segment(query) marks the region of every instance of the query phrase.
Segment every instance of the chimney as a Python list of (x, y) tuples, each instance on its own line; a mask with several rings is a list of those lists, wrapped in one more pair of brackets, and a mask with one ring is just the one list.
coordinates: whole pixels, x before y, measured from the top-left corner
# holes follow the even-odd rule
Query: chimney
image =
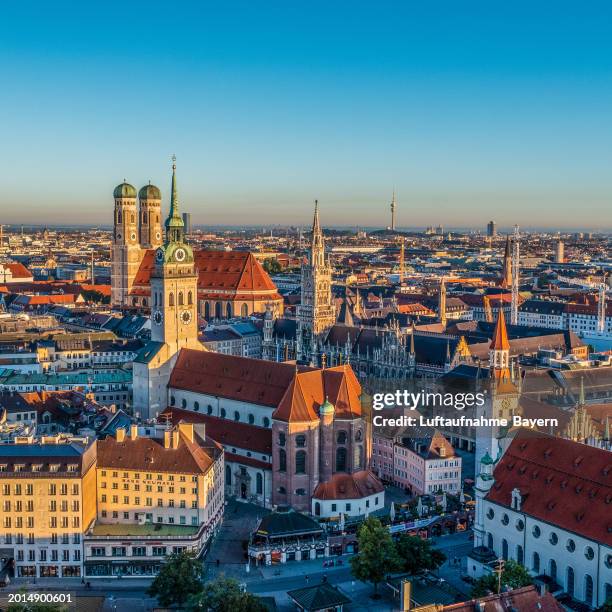
[(192, 444), (194, 441), (194, 428), (193, 423), (188, 423), (181, 421), (179, 424), (179, 432), (182, 433)]
[(137, 424), (131, 424), (130, 429), (130, 436), (131, 440), (135, 440), (137, 438), (138, 434), (138, 428)]
[(116, 431), (116, 442), (121, 443), (125, 441), (126, 432), (125, 428), (118, 428)]
[(170, 448), (171, 437), (171, 433), (169, 430), (165, 430), (167, 431), (164, 431), (164, 448), (166, 449)]
[(173, 449), (177, 449), (179, 445), (179, 431), (180, 430), (176, 429), (171, 432), (172, 442), (172, 447)]

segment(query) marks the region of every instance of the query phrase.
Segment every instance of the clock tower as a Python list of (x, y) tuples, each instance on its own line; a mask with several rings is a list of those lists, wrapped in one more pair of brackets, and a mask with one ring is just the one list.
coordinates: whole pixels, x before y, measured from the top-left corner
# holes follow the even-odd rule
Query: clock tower
[(197, 310), (197, 272), (195, 268), (193, 250), (185, 240), (183, 219), (179, 212), (176, 179), (176, 164), (173, 158), (170, 213), (165, 223), (166, 231), (165, 243), (155, 250), (155, 269), (151, 277), (152, 328), (151, 335), (152, 341), (167, 343), (175, 353), (182, 348), (201, 348), (198, 339)]
[(133, 365), (133, 392), (134, 410), (143, 418), (152, 418), (167, 407), (167, 387), (173, 367), (182, 348), (206, 350), (198, 339), (197, 306), (197, 275), (192, 247), (185, 241), (184, 222), (179, 212), (176, 179), (176, 163), (173, 157), (170, 212), (165, 224), (165, 242), (155, 250), (155, 268), (151, 276), (151, 340), (138, 354)]

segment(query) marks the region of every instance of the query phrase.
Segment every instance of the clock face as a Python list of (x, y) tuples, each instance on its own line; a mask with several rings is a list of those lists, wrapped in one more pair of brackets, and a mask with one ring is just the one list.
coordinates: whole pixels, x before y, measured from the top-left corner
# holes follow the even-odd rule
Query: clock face
[(155, 236), (156, 240), (160, 240), (161, 238), (161, 234), (160, 232), (156, 232)]
[(163, 319), (163, 315), (161, 311), (160, 310), (156, 310), (153, 314), (153, 320), (156, 325), (161, 325)]
[(186, 310), (181, 313), (181, 319), (182, 323), (186, 325), (190, 323), (192, 319), (192, 315), (190, 311)]
[(175, 251), (174, 256), (176, 260), (180, 262), (184, 260), (186, 256), (186, 253), (184, 249), (180, 248)]
[(158, 249), (156, 253), (156, 259), (158, 262), (162, 262), (164, 258), (164, 253), (162, 249)]

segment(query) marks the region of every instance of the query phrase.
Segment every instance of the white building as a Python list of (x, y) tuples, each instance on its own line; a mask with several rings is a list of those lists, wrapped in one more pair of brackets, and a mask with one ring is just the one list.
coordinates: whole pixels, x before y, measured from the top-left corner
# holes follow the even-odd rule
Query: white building
[(609, 451), (522, 429), (496, 464), (487, 453), (483, 458), (476, 488), (475, 549), (468, 558), (468, 573), (475, 577), (491, 572), (496, 558), (513, 559), (525, 566), (538, 581), (548, 583), (551, 591), (567, 593), (576, 600), (596, 609), (612, 596), (612, 455)]
[(311, 502), (311, 513), (316, 517), (328, 518), (337, 517), (341, 514), (348, 516), (364, 516), (384, 508), (384, 488), (379, 480), (368, 470), (363, 470), (352, 474), (344, 473), (335, 473), (329, 481), (320, 484), (315, 488)]

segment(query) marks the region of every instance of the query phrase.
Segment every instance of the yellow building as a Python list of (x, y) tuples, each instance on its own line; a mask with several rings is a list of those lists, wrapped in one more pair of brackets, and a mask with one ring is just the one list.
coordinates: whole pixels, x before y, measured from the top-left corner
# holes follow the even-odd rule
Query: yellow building
[(139, 436), (138, 426), (132, 425), (129, 432), (119, 428), (115, 436), (98, 442), (97, 489), (97, 520), (87, 533), (84, 544), (87, 576), (147, 576), (157, 574), (164, 556), (187, 549), (200, 554), (209, 541), (222, 517), (224, 505), (223, 466), (223, 450), (219, 445), (206, 437), (204, 426), (180, 423), (175, 427), (160, 432), (161, 438)]
[(20, 577), (73, 577), (83, 575), (83, 534), (96, 517), (96, 442), (86, 439), (72, 439), (56, 436), (36, 439), (31, 437), (18, 439), (13, 443), (0, 445), (0, 489), (2, 493), (0, 520), (0, 556), (9, 575)]

